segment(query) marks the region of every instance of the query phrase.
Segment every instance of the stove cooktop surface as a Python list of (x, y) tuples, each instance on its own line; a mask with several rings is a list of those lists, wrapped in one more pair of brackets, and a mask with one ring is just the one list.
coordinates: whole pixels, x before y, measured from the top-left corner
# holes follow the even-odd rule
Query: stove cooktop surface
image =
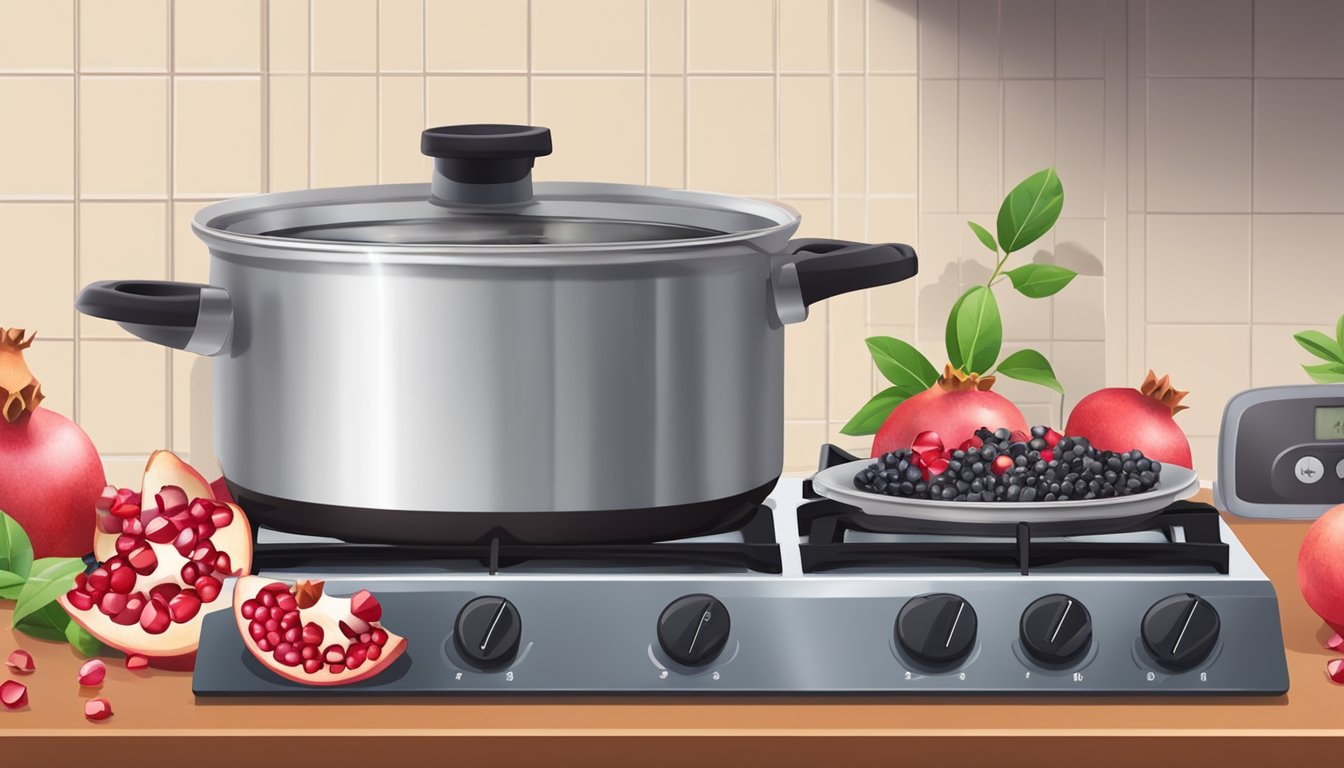
[[(272, 674), (244, 648), (230, 610), (211, 614), (204, 624), (193, 688), (197, 695), (740, 694), (972, 694), (1277, 695), (1289, 688), (1277, 601), (1272, 585), (1213, 508), (1180, 502), (1139, 530), (1075, 537), (1034, 538), (1020, 527), (1018, 537), (937, 536), (893, 529), (834, 502), (808, 497), (805, 481), (785, 478), (763, 508), (735, 532), (670, 543), (557, 548), (510, 545), (415, 549), (352, 545), (262, 530), (256, 550), (261, 574), (279, 579), (322, 578), (334, 595), (370, 588), (384, 605), (384, 625), (407, 637), (407, 652), (377, 677), (339, 689), (306, 687)], [(458, 621), (484, 606), (493, 622)]]

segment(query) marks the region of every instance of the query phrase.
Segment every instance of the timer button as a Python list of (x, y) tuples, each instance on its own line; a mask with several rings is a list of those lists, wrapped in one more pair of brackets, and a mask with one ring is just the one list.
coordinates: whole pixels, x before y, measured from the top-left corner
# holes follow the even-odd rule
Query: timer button
[(1335, 470), (1336, 474), (1339, 479), (1344, 480), (1344, 459), (1341, 459), (1336, 465)]
[(1299, 459), (1296, 463), (1294, 473), (1299, 482), (1306, 484), (1313, 484), (1319, 481), (1323, 477), (1324, 471), (1324, 466), (1318, 457), (1307, 455)]

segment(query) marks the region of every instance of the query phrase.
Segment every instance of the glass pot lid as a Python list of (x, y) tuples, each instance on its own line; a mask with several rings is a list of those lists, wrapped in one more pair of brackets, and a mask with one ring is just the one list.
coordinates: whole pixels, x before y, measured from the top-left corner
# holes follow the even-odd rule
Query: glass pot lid
[(195, 226), (205, 239), (243, 240), (253, 244), (307, 244), (316, 250), (376, 245), (382, 248), (504, 249), (625, 245), (631, 248), (686, 245), (743, 238), (797, 225), (798, 215), (786, 207), (747, 198), (633, 185), (586, 183), (531, 182), (534, 160), (552, 153), (550, 129), (542, 127), (484, 124), (432, 128), (422, 132), (421, 151), (435, 160), (430, 184), (399, 184), (276, 193), (222, 203), (200, 211)]

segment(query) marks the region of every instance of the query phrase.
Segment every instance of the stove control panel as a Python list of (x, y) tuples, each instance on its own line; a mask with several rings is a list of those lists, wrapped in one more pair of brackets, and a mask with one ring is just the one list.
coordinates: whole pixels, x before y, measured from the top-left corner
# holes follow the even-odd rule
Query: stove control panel
[[(376, 585), (386, 625), (407, 637), (407, 652), (381, 675), (341, 690), (345, 693), (408, 695), (591, 693), (668, 694), (756, 693), (952, 694), (1015, 693), (1027, 695), (1283, 694), (1289, 686), (1277, 602), (1268, 581), (1221, 578), (1166, 579), (1078, 574), (949, 579), (929, 576), (868, 578), (836, 573), (798, 579), (686, 578), (574, 581), (478, 577), (449, 581), (387, 580)], [(230, 612), (220, 612), (206, 618), (194, 683), (197, 695), (314, 694), (314, 690), (280, 678), (252, 659), (244, 648)]]

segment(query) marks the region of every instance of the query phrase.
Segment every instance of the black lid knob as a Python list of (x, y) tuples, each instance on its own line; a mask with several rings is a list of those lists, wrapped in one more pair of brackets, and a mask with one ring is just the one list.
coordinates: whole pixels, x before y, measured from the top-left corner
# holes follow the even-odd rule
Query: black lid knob
[(473, 665), (486, 669), (504, 666), (513, 660), (519, 648), (521, 635), (521, 618), (515, 606), (506, 598), (495, 596), (484, 596), (473, 599), (462, 608), (457, 617), (454, 629), (454, 641), (460, 654)]
[(436, 170), (450, 181), (466, 184), (503, 184), (519, 181), (529, 174), (536, 158), (552, 154), (551, 131), (544, 127), (502, 124), (469, 124), (429, 128), (422, 132), (421, 149), (423, 154), (436, 158)]
[(1036, 600), (1025, 609), (1020, 621), (1020, 639), (1026, 651), (1037, 660), (1046, 664), (1063, 665), (1075, 661), (1085, 653), (1091, 645), (1092, 629), (1089, 612), (1081, 602), (1070, 596), (1062, 594), (1051, 594)]
[(1215, 646), (1220, 630), (1220, 619), (1217, 611), (1206, 601), (1194, 594), (1181, 593), (1166, 597), (1153, 605), (1144, 616), (1141, 625), (1141, 636), (1146, 648), (1159, 664), (1172, 670), (1183, 671), (1196, 666), (1206, 659)]
[(951, 665), (966, 657), (974, 646), (977, 630), (977, 618), (975, 610), (966, 600), (954, 594), (941, 593), (917, 596), (907, 601), (898, 614), (895, 627), (895, 636), (900, 647), (916, 661), (934, 665)]
[(698, 666), (710, 663), (716, 658), (727, 644), (731, 623), (727, 609), (718, 599), (706, 594), (692, 594), (677, 599), (666, 607), (658, 620), (657, 635), (661, 648), (673, 660), (686, 666)]

